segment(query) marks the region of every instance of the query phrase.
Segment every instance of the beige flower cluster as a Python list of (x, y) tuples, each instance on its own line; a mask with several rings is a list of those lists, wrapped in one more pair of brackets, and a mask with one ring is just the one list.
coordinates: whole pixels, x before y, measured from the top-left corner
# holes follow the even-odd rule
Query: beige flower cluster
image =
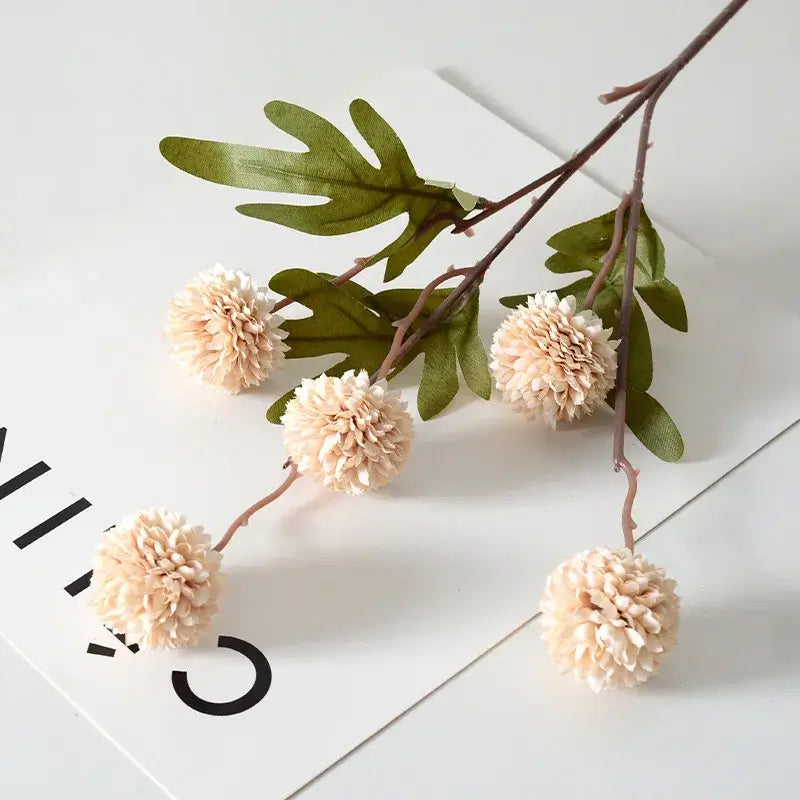
[(593, 411), (604, 399), (615, 383), (617, 359), (615, 350), (619, 342), (610, 340), (611, 330), (603, 328), (601, 319), (591, 309), (576, 313), (576, 298), (569, 296), (560, 301), (555, 292), (544, 292), (528, 298), (527, 305), (521, 305), (507, 317), (496, 332), (491, 349), (491, 368), (504, 400), (514, 409), (530, 417), (543, 419), (553, 427), (560, 421), (570, 422)]
[(235, 394), (245, 388), (260, 385), (283, 361), (287, 347), (282, 340), (288, 335), (279, 327), (282, 320), (270, 312), (274, 305), (245, 272), (229, 271), (217, 264), (213, 270), (202, 273), (175, 296), (170, 305), (166, 334), (170, 342), (171, 355), (193, 372), (219, 389)]
[(220, 554), (211, 549), (209, 538), (200, 527), (191, 525), (180, 515), (163, 510), (150, 509), (140, 511), (126, 518), (105, 533), (99, 545), (92, 576), (93, 603), (102, 621), (114, 631), (125, 635), (127, 644), (135, 643), (147, 648), (172, 648), (195, 644), (206, 630), (217, 609), (216, 603), (220, 587)]
[(541, 604), (543, 632), (551, 658), (562, 670), (588, 682), (595, 693), (607, 688), (630, 687), (644, 682), (656, 672), (665, 653), (675, 646), (679, 619), (679, 598), (675, 592), (676, 583), (639, 554), (634, 555), (627, 549), (612, 552), (604, 547), (583, 552), (561, 563), (548, 578)]
[(388, 390), (385, 379), (370, 385), (368, 373), (349, 371), (338, 377), (321, 376), (315, 379), (304, 379), (287, 405), (283, 420), (286, 451), (301, 473), (310, 475), (332, 490), (356, 495), (384, 486), (403, 468), (409, 455), (413, 436), (412, 420), (398, 392)]

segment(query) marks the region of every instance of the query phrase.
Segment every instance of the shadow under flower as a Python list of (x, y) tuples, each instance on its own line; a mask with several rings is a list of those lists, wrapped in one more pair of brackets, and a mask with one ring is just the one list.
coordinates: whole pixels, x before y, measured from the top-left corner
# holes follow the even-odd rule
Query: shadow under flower
[(648, 687), (654, 691), (705, 691), (737, 685), (762, 683), (781, 678), (796, 677), (800, 672), (800, 591), (752, 595), (732, 596), (731, 602), (725, 605), (698, 607), (685, 607), (682, 614), (676, 651), (666, 659), (659, 675)]
[[(217, 629), (224, 630), (229, 621), (270, 649), (316, 646), (322, 647), (347, 641), (359, 641), (414, 624), (414, 620), (436, 606), (443, 593), (453, 591), (452, 583), (442, 579), (441, 568), (434, 562), (420, 559), (411, 552), (392, 552), (372, 553), (352, 548), (322, 548), (309, 546), (292, 557), (260, 566), (235, 569), (229, 573)], [(476, 562), (473, 569), (480, 574), (485, 573), (485, 567)], [(468, 564), (458, 568), (470, 570), (472, 566)]]

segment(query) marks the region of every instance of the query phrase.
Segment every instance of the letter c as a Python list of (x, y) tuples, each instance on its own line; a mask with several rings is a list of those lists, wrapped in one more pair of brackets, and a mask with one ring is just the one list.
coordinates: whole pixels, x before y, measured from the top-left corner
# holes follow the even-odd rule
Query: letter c
[(228, 716), (244, 712), (258, 704), (268, 693), (272, 680), (272, 672), (268, 659), (257, 647), (246, 641), (231, 636), (218, 636), (218, 647), (232, 649), (244, 655), (254, 666), (256, 673), (254, 683), (247, 692), (234, 700), (225, 702), (213, 702), (202, 699), (192, 691), (189, 686), (186, 671), (172, 671), (172, 688), (182, 702), (197, 712), (215, 716)]

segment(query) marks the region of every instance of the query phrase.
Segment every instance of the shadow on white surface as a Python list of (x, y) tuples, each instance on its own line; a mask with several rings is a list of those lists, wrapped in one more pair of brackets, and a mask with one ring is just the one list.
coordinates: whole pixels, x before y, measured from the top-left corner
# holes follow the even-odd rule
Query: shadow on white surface
[[(295, 558), (257, 567), (233, 569), (229, 575), (223, 614), (228, 619), (237, 620), (253, 608), (259, 609), (258, 626), (260, 640), (268, 644), (271, 652), (281, 647), (310, 646), (324, 647), (333, 643), (356, 642), (375, 637), (391, 636), (399, 619), (415, 618), (443, 605), (447, 595), (453, 596), (452, 582), (442, 579), (442, 573), (454, 570), (451, 562), (443, 566), (434, 561), (415, 560), (411, 553), (378, 557), (360, 549), (315, 549), (296, 554)], [(481, 575), (484, 568), (482, 563), (463, 560), (458, 570), (469, 570)]]
[(796, 678), (800, 673), (800, 593), (787, 591), (755, 595), (744, 592), (740, 594), (732, 592), (730, 603), (711, 606), (694, 605), (683, 609), (676, 656), (665, 661), (659, 678), (646, 688), (656, 692), (721, 691), (734, 685), (763, 684), (784, 678)]

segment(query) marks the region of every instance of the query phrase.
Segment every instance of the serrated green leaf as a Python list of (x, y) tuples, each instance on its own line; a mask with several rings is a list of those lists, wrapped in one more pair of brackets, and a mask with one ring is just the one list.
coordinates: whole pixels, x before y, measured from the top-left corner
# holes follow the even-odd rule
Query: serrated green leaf
[(421, 226), (434, 215), (444, 212), (462, 219), (470, 211), (471, 196), (450, 186), (431, 185), (418, 176), (399, 137), (366, 101), (358, 99), (350, 104), (350, 114), (356, 128), (378, 158), (381, 167), (375, 168), (338, 129), (323, 118), (301, 107), (281, 101), (273, 101), (265, 107), (265, 115), (276, 126), (306, 145), (307, 151), (298, 152), (168, 136), (160, 144), (160, 151), (170, 163), (191, 174), (213, 182), (241, 188), (328, 198), (328, 202), (312, 205), (298, 205), (271, 203), (249, 203), (236, 207), (240, 213), (315, 235), (336, 235), (354, 232), (380, 224), (401, 214), (408, 214), (408, 225), (396, 240), (381, 251), (380, 258), (388, 258), (387, 275), (397, 277), (448, 223), (442, 223), (418, 236)]
[(688, 321), (686, 309), (680, 290), (666, 278), (662, 278), (647, 285), (637, 287), (637, 291), (642, 299), (662, 322), (679, 331), (684, 332), (688, 331)]
[[(338, 287), (330, 282), (330, 276), (299, 269), (290, 269), (277, 274), (270, 283), (271, 289), (295, 300), (312, 310), (312, 315), (298, 320), (286, 320), (282, 327), (289, 333), (287, 358), (300, 358), (334, 354), (345, 355), (344, 359), (324, 371), (329, 375), (340, 375), (347, 371), (364, 369), (371, 373), (378, 369), (390, 349), (396, 330), (392, 323), (408, 314), (419, 298), (421, 289), (395, 289), (373, 294), (352, 280)], [(391, 377), (395, 377), (419, 355), (424, 354), (425, 358), (418, 396), (418, 408), (424, 420), (442, 411), (452, 400), (458, 389), (457, 359), (467, 384), (475, 393), (487, 398), (492, 388), (488, 376), (488, 359), (477, 332), (478, 298), (477, 293), (456, 313), (444, 320), (438, 328), (424, 338), (395, 369)], [(267, 413), (269, 422), (279, 423), (287, 402), (294, 392), (293, 388), (272, 404)], [(436, 290), (427, 300), (418, 324), (438, 307), (451, 290)]]
[[(626, 400), (626, 422), (632, 433), (656, 456), (667, 462), (677, 462), (683, 457), (684, 445), (680, 432), (668, 413), (659, 402), (648, 393), (628, 388)], [(610, 393), (608, 402), (613, 409), (615, 400), (614, 394)]]

